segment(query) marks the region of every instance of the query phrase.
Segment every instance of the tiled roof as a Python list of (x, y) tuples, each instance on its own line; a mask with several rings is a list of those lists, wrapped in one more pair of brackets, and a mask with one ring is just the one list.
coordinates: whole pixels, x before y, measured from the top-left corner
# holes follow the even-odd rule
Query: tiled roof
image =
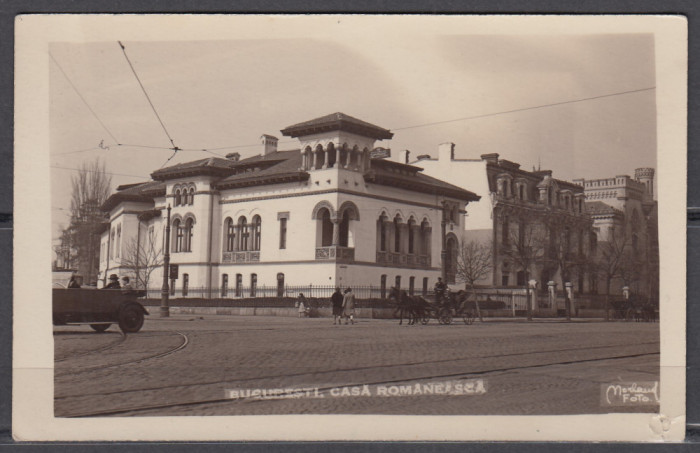
[(377, 159), (371, 161), (371, 170), (365, 176), (365, 181), (386, 185), (396, 186), (411, 190), (420, 191), (426, 193), (433, 193), (456, 198), (466, 201), (478, 201), (481, 197), (474, 193), (430, 176), (420, 173), (421, 168), (391, 161)]
[(377, 139), (389, 139), (393, 137), (393, 133), (388, 130), (345, 114), (340, 112), (335, 113), (304, 122), (298, 123), (281, 130), (281, 133), (286, 136), (297, 137), (323, 132), (339, 130), (345, 131)]
[(224, 175), (231, 171), (231, 168), (235, 166), (238, 162), (223, 158), (212, 157), (194, 161), (182, 163), (160, 169), (153, 172), (150, 176), (155, 180), (165, 180), (184, 176), (188, 176), (198, 174), (203, 174)]
[(104, 211), (109, 211), (115, 207), (121, 202), (125, 201), (152, 202), (154, 196), (165, 196), (165, 183), (158, 181), (151, 181), (143, 183), (123, 185), (118, 187), (116, 192), (111, 195), (100, 208)]
[(615, 208), (603, 202), (599, 201), (594, 201), (590, 202), (586, 202), (585, 205), (587, 213), (591, 215), (625, 215), (622, 211)]
[(248, 171), (228, 176), (215, 184), (218, 189), (258, 185), (290, 181), (296, 181), (307, 180), (309, 175), (305, 171), (299, 170), (302, 162), (300, 150), (293, 150), (291, 151), (282, 151), (269, 154), (266, 156), (256, 156), (240, 162), (242, 167), (249, 167), (245, 164), (274, 161), (272, 162), (277, 162), (258, 171)]

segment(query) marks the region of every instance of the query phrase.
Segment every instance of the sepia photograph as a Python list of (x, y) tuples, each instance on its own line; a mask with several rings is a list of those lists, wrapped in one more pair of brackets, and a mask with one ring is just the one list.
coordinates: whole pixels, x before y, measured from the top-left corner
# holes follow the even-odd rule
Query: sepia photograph
[[(40, 220), (42, 234), (14, 246), (32, 248), (43, 261), (27, 261), (27, 290), (37, 291), (37, 322), (22, 327), (47, 358), (40, 378), (49, 418), (61, 426), (104, 422), (88, 439), (124, 439), (107, 425), (112, 420), (147, 429), (152, 417), (166, 417), (178, 426), (188, 420), (257, 420), (249, 432), (242, 426), (217, 438), (298, 439), (476, 439), (485, 434), (453, 427), (493, 423), (487, 436), (498, 441), (498, 415), (526, 423), (506, 436), (523, 439), (557, 427), (563, 416), (595, 416), (570, 419), (561, 439), (597, 438), (592, 427), (635, 419), (649, 439), (677, 439), (682, 416), (684, 348), (685, 243), (671, 211), (685, 205), (685, 85), (685, 20), (669, 17), (502, 18), (390, 16), (95, 16), (29, 17), (17, 40), (45, 25), (40, 44), (16, 58), (40, 62), (41, 84), (27, 83), (21, 119), (37, 115), (39, 126), (18, 127), (20, 142), (44, 147), (35, 159), (19, 156), (15, 179), (36, 178), (18, 168), (40, 166), (41, 185), (24, 196), (42, 198), (25, 216)], [(434, 432), (419, 420), (440, 424), (445, 416), (460, 416)], [(171, 440), (199, 438), (191, 424)], [(633, 434), (605, 434), (600, 439), (624, 440)], [(276, 432), (266, 420), (291, 423)], [(680, 128), (664, 129), (670, 118), (680, 119)], [(370, 432), (377, 424), (406, 426)], [(16, 293), (15, 306), (26, 304)]]

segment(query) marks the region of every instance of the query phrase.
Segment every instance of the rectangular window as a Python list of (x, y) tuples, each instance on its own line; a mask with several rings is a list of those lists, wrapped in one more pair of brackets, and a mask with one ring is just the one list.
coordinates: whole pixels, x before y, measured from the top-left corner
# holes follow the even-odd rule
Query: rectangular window
[(396, 288), (400, 288), (401, 286), (401, 276), (396, 276), (395, 279), (395, 286)]
[(221, 296), (222, 297), (227, 297), (228, 289), (228, 274), (223, 274), (222, 277)]
[(171, 279), (170, 282), (170, 294), (171, 296), (175, 296), (176, 286), (175, 288), (176, 282), (176, 280), (175, 279)]
[(236, 274), (236, 278), (235, 295), (237, 297), (241, 297), (242, 281), (242, 274)]
[(183, 282), (182, 285), (182, 296), (187, 296), (188, 292), (189, 280), (189, 275), (186, 273), (182, 275)]
[(386, 297), (386, 286), (387, 276), (385, 275), (381, 275), (380, 284), (380, 297), (383, 299), (387, 298)]
[(502, 275), (502, 285), (504, 286), (508, 286), (509, 282), (509, 275)]
[(428, 289), (428, 284), (429, 280), (428, 277), (424, 277), (423, 279), (422, 288), (422, 293), (423, 297), (427, 297)]
[(287, 218), (280, 218), (280, 239), (279, 248), (282, 249), (286, 249), (287, 224)]
[(257, 281), (257, 274), (251, 274), (250, 287), (250, 297), (256, 297)]
[(415, 277), (413, 276), (412, 275), (409, 279), (409, 295), (413, 296), (414, 295)]

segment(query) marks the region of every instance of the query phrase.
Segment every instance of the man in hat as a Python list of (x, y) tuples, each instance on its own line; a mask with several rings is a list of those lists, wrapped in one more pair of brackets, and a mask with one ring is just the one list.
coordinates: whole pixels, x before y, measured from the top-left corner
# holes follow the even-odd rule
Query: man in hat
[(121, 288), (125, 290), (132, 290), (134, 289), (133, 285), (130, 284), (130, 280), (128, 276), (125, 276), (121, 278), (123, 283), (121, 287)]
[(348, 318), (352, 325), (354, 324), (355, 304), (355, 296), (350, 287), (348, 287), (345, 291), (342, 304), (343, 310), (343, 316), (345, 319), (345, 324), (348, 325)]
[(336, 287), (334, 292), (331, 298), (334, 321), (334, 325), (338, 324), (339, 326), (342, 322), (343, 306), (343, 300), (344, 298), (342, 293), (340, 287)]
[(111, 274), (109, 278), (110, 282), (110, 283), (106, 285), (103, 289), (120, 289), (121, 287), (120, 283), (119, 282), (119, 277), (115, 274)]

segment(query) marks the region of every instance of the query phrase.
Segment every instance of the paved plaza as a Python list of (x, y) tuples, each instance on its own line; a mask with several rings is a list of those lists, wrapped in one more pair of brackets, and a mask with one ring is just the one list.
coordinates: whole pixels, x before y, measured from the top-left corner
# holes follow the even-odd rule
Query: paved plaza
[(149, 316), (141, 332), (123, 337), (115, 325), (101, 335), (84, 326), (54, 327), (55, 355), (55, 415), (61, 417), (112, 415), (122, 416), (280, 414), (327, 414), (531, 415), (658, 411), (658, 405), (628, 406), (608, 406), (601, 404), (601, 386), (614, 383), (651, 382), (659, 380), (659, 329), (656, 323), (542, 320), (529, 323), (523, 320), (487, 319), (485, 323), (440, 325), (434, 320), (426, 326), (399, 326), (396, 320), (362, 319), (354, 325), (334, 325), (329, 318), (309, 319), (270, 317), (175, 315), (165, 319)]

